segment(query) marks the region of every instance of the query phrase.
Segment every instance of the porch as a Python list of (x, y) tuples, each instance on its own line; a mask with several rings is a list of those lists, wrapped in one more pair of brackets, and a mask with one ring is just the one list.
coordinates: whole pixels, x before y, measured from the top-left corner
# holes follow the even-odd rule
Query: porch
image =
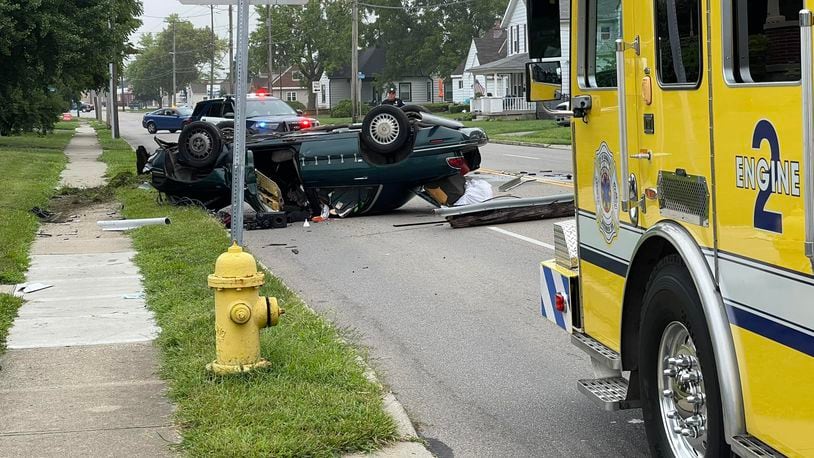
[(506, 96), (502, 97), (492, 96), (483, 96), (485, 97), (474, 98), (470, 100), (470, 110), (473, 114), (486, 115), (502, 115), (533, 114), (536, 112), (536, 103), (526, 101), (525, 97), (516, 97)]
[(470, 100), (470, 108), (472, 113), (487, 116), (522, 115), (533, 115), (536, 111), (536, 103), (526, 101), (525, 96), (526, 86), (525, 65), (528, 60), (528, 53), (519, 53), (505, 58), (469, 69), (474, 76), (476, 81), (481, 80), (486, 82), (482, 92), (484, 96), (474, 98)]

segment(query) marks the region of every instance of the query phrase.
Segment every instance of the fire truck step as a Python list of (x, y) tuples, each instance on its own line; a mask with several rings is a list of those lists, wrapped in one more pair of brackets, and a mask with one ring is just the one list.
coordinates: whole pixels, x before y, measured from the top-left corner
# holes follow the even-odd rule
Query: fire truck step
[(610, 369), (618, 371), (622, 370), (622, 362), (619, 354), (593, 338), (577, 331), (574, 331), (571, 336), (572, 344), (578, 347), (584, 351), (595, 360), (601, 363)]
[(746, 435), (740, 435), (733, 437), (732, 444), (732, 449), (738, 456), (746, 458), (759, 457), (783, 457), (784, 455), (778, 452), (768, 445), (756, 438), (748, 434)]
[(610, 378), (588, 379), (583, 379), (578, 381), (578, 389), (585, 395), (607, 411), (622, 410), (639, 406), (626, 401), (626, 397), (628, 388), (628, 381), (622, 377), (608, 377)]

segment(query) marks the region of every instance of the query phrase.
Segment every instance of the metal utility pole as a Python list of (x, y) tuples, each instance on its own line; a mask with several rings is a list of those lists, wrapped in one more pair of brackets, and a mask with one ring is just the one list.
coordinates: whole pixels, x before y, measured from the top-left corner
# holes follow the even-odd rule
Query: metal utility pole
[(210, 69), (209, 92), (209, 97), (210, 99), (214, 98), (213, 94), (214, 90), (214, 76), (215, 54), (215, 43), (214, 20), (214, 6), (210, 5), (211, 32), (211, 64)]
[(177, 86), (176, 81), (176, 31), (175, 22), (174, 20), (172, 26), (173, 30), (173, 41), (172, 64), (173, 79), (172, 96), (172, 106), (175, 107), (176, 105), (176, 90)]
[(249, 0), (239, 0), (237, 10), (238, 15), (237, 46), (239, 50), (236, 66), (237, 74), (237, 84), (235, 96), (234, 145), (232, 183), (232, 205), (231, 240), (239, 245), (243, 245), (243, 213), (245, 178), (246, 116), (246, 100), (247, 86), (249, 10), (250, 6)]
[(358, 95), (358, 90), (357, 88), (359, 84), (358, 75), (359, 70), (358, 65), (358, 0), (353, 0), (352, 7), (352, 48), (351, 81), (352, 120), (353, 124), (357, 122), (357, 117), (359, 100), (357, 99)]
[(268, 67), (268, 80), (267, 84), (269, 92), (269, 95), (273, 95), (272, 82), (272, 25), (271, 23), (272, 19), (271, 15), (272, 11), (271, 6), (271, 0), (269, 0), (269, 4), (267, 7), (267, 18), (266, 23), (267, 29), (268, 51), (268, 57), (267, 61)]
[(233, 95), (234, 91), (234, 64), (233, 66), (234, 59), (233, 50), (234, 46), (233, 39), (233, 8), (231, 4), (228, 7), (228, 12), (229, 24), (228, 28), (229, 32), (229, 70), (228, 74), (229, 80), (228, 93)]

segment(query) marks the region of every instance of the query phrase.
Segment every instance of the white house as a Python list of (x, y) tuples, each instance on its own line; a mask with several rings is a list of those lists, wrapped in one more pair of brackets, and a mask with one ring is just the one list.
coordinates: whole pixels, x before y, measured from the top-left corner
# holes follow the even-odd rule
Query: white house
[[(487, 114), (509, 113), (511, 114), (536, 112), (536, 104), (527, 102), (525, 98), (526, 86), (525, 64), (529, 62), (528, 45), (528, 25), (525, 0), (510, 0), (500, 25), (506, 33), (505, 57), (494, 61), (469, 68), (469, 71), (479, 79), (483, 76), (486, 92), (493, 95), (470, 100), (471, 110)], [(559, 0), (561, 13), (560, 20), (560, 29), (562, 48), (561, 69), (564, 83), (563, 98), (568, 97), (569, 27), (570, 6), (568, 0)]]
[(459, 65), (451, 76), (452, 82), (452, 98), (454, 103), (469, 103), (470, 99), (474, 97), (476, 92), (480, 92), (482, 96), (487, 93), (485, 76), (476, 77), (468, 69), (498, 60), (505, 54), (506, 38), (506, 30), (496, 25), (493, 29), (489, 30), (483, 37), (473, 39), (466, 57)]

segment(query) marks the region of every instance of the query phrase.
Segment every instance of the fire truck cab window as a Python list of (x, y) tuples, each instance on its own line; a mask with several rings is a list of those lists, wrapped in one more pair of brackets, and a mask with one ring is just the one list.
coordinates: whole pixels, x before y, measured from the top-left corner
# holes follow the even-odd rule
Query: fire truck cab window
[(796, 81), (800, 79), (801, 68), (800, 61), (800, 34), (798, 14), (803, 7), (803, 0), (734, 0), (732, 7), (732, 51), (734, 66), (731, 71), (735, 83), (762, 83)]
[(701, 78), (701, 28), (699, 0), (656, 0), (657, 77), (662, 85), (670, 85), (697, 86)]
[(587, 29), (587, 42), (588, 52), (586, 53), (588, 70), (585, 84), (589, 87), (616, 87), (617, 83), (616, 76), (616, 65), (615, 42), (621, 35), (621, 0), (587, 0), (586, 4), (588, 13), (587, 18), (589, 22)]

